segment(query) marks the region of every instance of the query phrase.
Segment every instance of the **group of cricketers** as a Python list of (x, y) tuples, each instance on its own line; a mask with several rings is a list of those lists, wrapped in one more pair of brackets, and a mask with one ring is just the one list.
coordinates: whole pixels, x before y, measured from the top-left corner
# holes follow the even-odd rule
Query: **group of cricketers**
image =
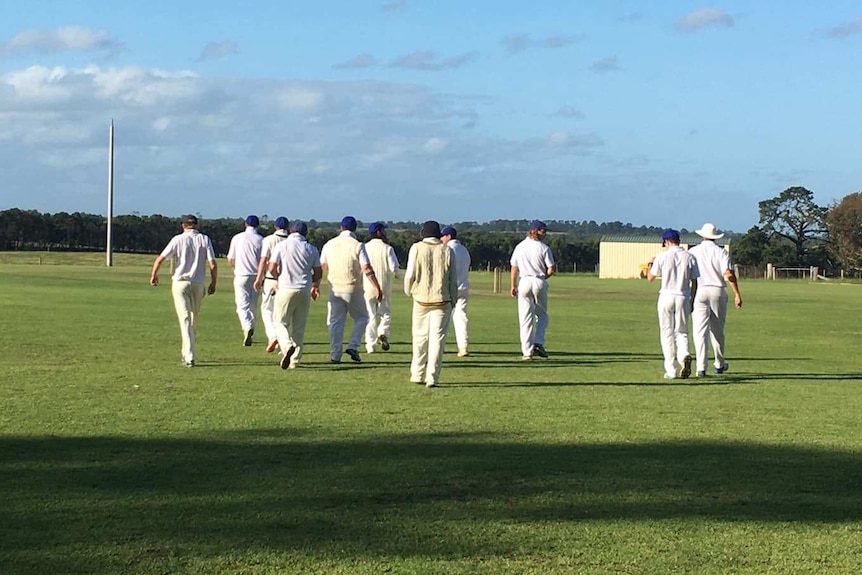
[[(368, 227), (368, 239), (361, 243), (356, 235), (357, 221), (352, 215), (341, 219), (339, 233), (319, 250), (307, 241), (308, 227), (304, 222), (277, 217), (272, 234), (264, 237), (258, 232), (259, 218), (251, 214), (245, 220), (245, 229), (231, 239), (227, 260), (233, 269), (235, 302), (245, 347), (253, 344), (258, 317), (265, 330), (268, 354), (279, 350), (281, 369), (295, 369), (301, 362), (306, 324), (312, 300), (318, 299), (324, 273), (329, 284), (327, 319), (331, 363), (340, 364), (345, 355), (355, 364), (362, 361), (359, 351), (363, 343), (367, 354), (389, 350), (392, 286), (402, 272), (395, 251), (388, 243), (385, 224), (376, 221)], [(687, 325), (692, 317), (698, 377), (706, 376), (708, 341), (714, 350), (714, 373), (719, 374), (729, 369), (724, 354), (724, 328), (727, 306), (726, 283), (732, 286), (736, 308), (743, 304), (728, 252), (714, 243), (724, 234), (709, 222), (696, 232), (704, 241), (687, 252), (680, 247), (679, 231), (668, 229), (662, 234), (663, 251), (650, 262), (647, 279), (661, 278), (658, 311), (665, 379), (688, 378), (692, 374)], [(458, 357), (468, 356), (469, 251), (457, 240), (457, 229), (429, 220), (422, 225), (419, 240), (411, 246), (403, 275), (404, 293), (413, 299), (410, 382), (431, 387), (439, 386), (443, 354), (450, 322), (454, 324)], [(218, 273), (211, 240), (199, 231), (196, 215), (181, 217), (182, 233), (172, 238), (153, 264), (150, 283), (157, 287), (159, 269), (165, 260), (173, 258), (172, 293), (180, 326), (182, 365), (195, 366), (195, 324), (205, 292), (215, 293)], [(510, 294), (517, 299), (522, 361), (549, 357), (544, 345), (548, 324), (548, 279), (557, 271), (553, 253), (544, 240), (548, 227), (540, 220), (531, 221), (526, 237), (516, 245), (511, 257)], [(349, 317), (353, 325), (345, 348), (343, 339)], [(212, 276), (208, 289), (204, 289), (206, 267)]]

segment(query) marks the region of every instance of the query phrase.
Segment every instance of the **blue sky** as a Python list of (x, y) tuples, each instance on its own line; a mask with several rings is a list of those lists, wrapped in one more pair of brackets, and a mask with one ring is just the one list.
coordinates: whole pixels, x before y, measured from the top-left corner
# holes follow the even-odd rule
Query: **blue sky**
[(106, 214), (107, 138), (110, 119), (116, 124), (115, 213), (240, 217), (248, 213), (332, 221), (350, 213), (363, 220), (457, 221), (531, 218), (608, 221), (695, 229), (706, 221), (742, 233), (758, 222), (757, 203), (795, 185), (806, 186), (822, 206), (862, 189), (860, 94), (862, 90), (862, 5), (858, 1), (642, 2), (619, 0), (517, 2), (504, 0), (196, 1), (111, 2), (90, 0), (30, 0), (0, 3), (0, 207)]

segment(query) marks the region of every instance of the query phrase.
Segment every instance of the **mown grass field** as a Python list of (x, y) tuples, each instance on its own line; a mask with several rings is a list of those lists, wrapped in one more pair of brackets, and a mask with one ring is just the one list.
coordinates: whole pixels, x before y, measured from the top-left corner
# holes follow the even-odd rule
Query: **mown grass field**
[(409, 299), (394, 294), (393, 350), (364, 357), (362, 365), (329, 365), (323, 300), (313, 305), (302, 369), (283, 372), (261, 342), (242, 348), (228, 265), (222, 261), (219, 292), (205, 300), (198, 328), (198, 367), (189, 371), (179, 365), (179, 335), (167, 281), (155, 289), (147, 285), (151, 257), (117, 255), (115, 268), (105, 269), (103, 255), (43, 255), (42, 262), (8, 257), (0, 267), (0, 574), (25, 574), (528, 573), (777, 573), (859, 573), (862, 568), (862, 369), (860, 363), (862, 285), (754, 281), (741, 284), (745, 307), (729, 312), (728, 333), (729, 374), (701, 379), (663, 381), (653, 283), (564, 276), (552, 278), (547, 361), (520, 362), (514, 300), (492, 293), (491, 274), (474, 274), (471, 301), (471, 357), (458, 359), (451, 341), (438, 390), (409, 384)]

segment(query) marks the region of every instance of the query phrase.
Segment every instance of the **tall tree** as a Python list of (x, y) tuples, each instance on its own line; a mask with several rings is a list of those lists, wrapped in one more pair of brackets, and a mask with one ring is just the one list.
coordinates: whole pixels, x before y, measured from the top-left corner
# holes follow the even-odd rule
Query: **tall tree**
[(846, 269), (862, 269), (862, 191), (845, 196), (839, 203), (832, 206), (826, 216), (826, 222), (831, 249)]
[(760, 223), (764, 231), (772, 237), (776, 235), (790, 242), (795, 247), (796, 265), (802, 265), (806, 263), (806, 248), (813, 242), (823, 238), (825, 231), (824, 220), (828, 209), (818, 206), (813, 199), (813, 193), (806, 188), (797, 186), (786, 189), (777, 197), (759, 202), (759, 211)]

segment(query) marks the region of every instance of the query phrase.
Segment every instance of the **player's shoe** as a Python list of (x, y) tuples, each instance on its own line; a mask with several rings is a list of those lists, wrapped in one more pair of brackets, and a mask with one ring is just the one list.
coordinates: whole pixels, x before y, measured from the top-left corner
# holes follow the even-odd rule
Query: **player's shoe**
[(291, 359), (296, 350), (295, 346), (291, 345), (286, 351), (282, 357), (280, 365), (282, 369), (288, 369), (290, 366)]
[(683, 365), (679, 377), (682, 379), (688, 379), (691, 374), (691, 367), (692, 359), (690, 355), (686, 355), (683, 361)]
[(350, 358), (353, 362), (358, 363), (362, 362), (359, 354), (356, 350), (352, 349), (346, 349), (345, 352)]
[(543, 358), (548, 358), (548, 354), (544, 348), (542, 344), (534, 344), (533, 352), (532, 352), (534, 356), (537, 356)]
[(243, 346), (251, 346), (254, 333), (254, 328), (249, 329), (244, 331), (243, 340)]
[(729, 363), (726, 363), (720, 367), (718, 367), (714, 368), (713, 372), (718, 375), (722, 374), (728, 371), (729, 367)]
[(390, 343), (386, 335), (381, 335), (378, 337), (378, 341), (380, 342), (382, 350), (386, 351), (390, 350)]
[(273, 353), (278, 346), (278, 342), (275, 338), (268, 343), (266, 350), (267, 353)]
[(706, 372), (704, 371), (697, 371), (696, 375), (699, 379), (700, 378), (706, 377)]
[(467, 357), (471, 354), (469, 352), (465, 347), (464, 349), (460, 349), (457, 354), (458, 357)]

